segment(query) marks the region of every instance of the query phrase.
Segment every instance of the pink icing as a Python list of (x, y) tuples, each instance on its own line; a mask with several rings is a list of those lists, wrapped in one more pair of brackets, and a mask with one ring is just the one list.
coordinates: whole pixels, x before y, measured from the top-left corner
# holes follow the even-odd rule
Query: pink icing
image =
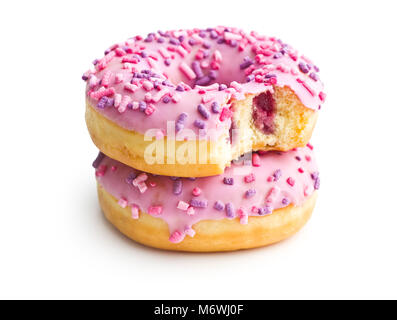
[[(272, 92), (274, 85), (290, 87), (307, 108), (317, 110), (324, 100), (323, 86), (317, 74), (318, 69), (305, 57), (300, 55), (291, 47), (274, 38), (261, 36), (254, 32), (248, 33), (236, 28), (217, 27), (205, 30), (196, 29), (151, 33), (145, 39), (138, 36), (113, 46), (105, 52), (105, 56), (99, 60), (95, 60), (95, 69), (85, 73), (83, 79), (87, 81), (87, 99), (101, 114), (126, 129), (144, 133), (149, 129), (155, 128), (165, 131), (167, 121), (175, 121), (183, 111), (188, 115), (184, 128), (198, 130), (194, 124), (196, 119), (204, 120), (197, 110), (197, 105), (202, 104), (210, 111), (214, 102), (221, 106), (221, 112), (210, 112), (209, 117), (204, 122), (207, 129), (229, 129), (231, 125), (231, 117), (225, 117), (232, 101), (242, 99), (249, 93)], [(143, 101), (146, 108), (139, 108)]]
[[(128, 205), (131, 209), (131, 215), (134, 219), (138, 218), (137, 208), (156, 217), (163, 219), (168, 225), (172, 241), (182, 241), (185, 234), (194, 235), (192, 227), (195, 223), (204, 220), (216, 220), (233, 217), (230, 213), (230, 207), (234, 208), (234, 217), (239, 218), (242, 224), (247, 223), (248, 217), (269, 214), (274, 210), (291, 204), (299, 206), (319, 187), (318, 171), (311, 145), (286, 152), (266, 152), (261, 154), (255, 153), (256, 166), (246, 165), (244, 161), (232, 164), (222, 175), (195, 179), (158, 176), (140, 172), (119, 162), (101, 154), (99, 161), (95, 162), (97, 181), (103, 188), (117, 199), (121, 207)], [(222, 202), (225, 208), (219, 211), (214, 208), (217, 202)], [(206, 208), (192, 207), (193, 201), (197, 204), (207, 204)], [(110, 171), (106, 168), (115, 168)]]

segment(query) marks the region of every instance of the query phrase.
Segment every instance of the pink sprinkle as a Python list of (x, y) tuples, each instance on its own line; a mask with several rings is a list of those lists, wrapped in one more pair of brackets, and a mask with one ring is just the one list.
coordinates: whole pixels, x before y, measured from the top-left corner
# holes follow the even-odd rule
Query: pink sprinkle
[(114, 107), (117, 108), (118, 108), (120, 104), (122, 99), (122, 95), (117, 93), (116, 95), (115, 93), (114, 102)]
[(326, 98), (326, 94), (324, 92), (320, 92), (319, 95), (320, 100), (323, 102), (324, 102)]
[(184, 234), (182, 234), (178, 231), (174, 231), (171, 235), (170, 234), (169, 241), (173, 243), (177, 243), (181, 242), (184, 238)]
[(213, 100), (214, 100), (215, 96), (214, 94), (206, 93), (208, 94), (204, 94), (202, 98), (202, 102), (205, 103), (207, 103)]
[(181, 99), (180, 95), (176, 93), (174, 93), (172, 97), (172, 101), (175, 103), (178, 103)]
[(111, 169), (112, 173), (113, 172), (117, 170), (117, 167), (116, 166), (112, 166)]
[(235, 81), (232, 81), (230, 84), (231, 87), (235, 89), (239, 92), (241, 92), (243, 88), (241, 84)]
[(152, 100), (152, 94), (149, 92), (147, 92), (144, 97), (145, 101), (147, 102), (151, 102)]
[(152, 187), (156, 187), (157, 185), (157, 183), (155, 182), (149, 182), (149, 186)]
[(125, 112), (126, 109), (128, 104), (130, 103), (131, 99), (131, 97), (126, 95), (122, 98), (119, 108), (118, 106), (118, 111), (121, 113)]
[(243, 208), (239, 208), (237, 212), (237, 213), (240, 218), (240, 224), (248, 224), (248, 215)]
[(139, 217), (139, 209), (137, 205), (133, 204), (131, 207), (131, 215), (133, 219), (138, 219)]
[(163, 207), (161, 206), (150, 206), (148, 210), (148, 214), (154, 216), (158, 216), (162, 214)]
[(111, 75), (112, 77), (112, 72), (110, 70), (106, 70), (108, 71), (105, 71), (104, 75), (103, 75), (101, 84), (105, 87), (108, 87), (110, 83)]
[(148, 116), (152, 115), (154, 113), (155, 109), (154, 105), (152, 104), (148, 104), (146, 109), (145, 110), (145, 114)]
[(122, 82), (124, 78), (124, 75), (121, 73), (117, 73), (115, 76), (115, 83), (117, 83), (117, 84)]
[(177, 208), (184, 211), (187, 211), (189, 207), (189, 204), (183, 201), (179, 201), (177, 205)]
[(120, 57), (124, 56), (126, 53), (122, 48), (116, 48), (115, 51), (117, 56)]
[(127, 83), (124, 85), (124, 89), (129, 91), (134, 92), (138, 89), (138, 86), (134, 85), (136, 84)]
[(105, 174), (107, 170), (107, 166), (105, 165), (100, 165), (95, 174), (98, 177), (104, 176), (104, 174)]
[(272, 188), (271, 189), (267, 195), (265, 200), (266, 204), (270, 204), (273, 203), (279, 194), (280, 192), (280, 188), (276, 186)]
[(255, 175), (252, 173), (250, 173), (250, 174), (244, 177), (245, 184), (246, 183), (250, 183), (254, 181), (255, 181)]
[(313, 146), (309, 143), (308, 142), (307, 147), (311, 150), (313, 150)]
[(203, 38), (202, 38), (197, 34), (193, 34), (192, 37), (196, 42), (196, 43), (201, 44), (204, 42)]
[(309, 194), (309, 186), (306, 185), (304, 188), (304, 196), (308, 196)]
[(91, 98), (98, 100), (105, 96), (110, 96), (114, 94), (115, 92), (115, 90), (112, 86), (111, 88), (99, 90), (90, 94)]
[(164, 47), (160, 47), (160, 49), (158, 50), (161, 55), (164, 59), (169, 59), (171, 56), (170, 55)]
[(153, 83), (147, 80), (146, 79), (143, 83), (143, 87), (146, 91), (150, 91), (152, 90), (154, 86)]
[(137, 186), (141, 194), (145, 193), (147, 189), (147, 186), (145, 182), (139, 182)]
[(303, 173), (304, 173), (304, 170), (300, 167), (299, 169), (298, 167), (298, 172)]
[(176, 50), (176, 51), (182, 58), (186, 56), (188, 53), (182, 46), (178, 46)]
[(220, 68), (220, 64), (218, 62), (214, 61), (213, 60), (210, 64), (211, 69), (214, 70), (219, 70)]
[(179, 67), (180, 70), (186, 75), (189, 80), (192, 80), (196, 78), (196, 75), (192, 69), (184, 62), (182, 62)]
[(97, 85), (99, 81), (97, 77), (95, 75), (91, 75), (90, 79), (89, 80), (89, 87), (92, 88)]
[(252, 156), (252, 165), (255, 167), (259, 167), (260, 165), (260, 158), (258, 154), (257, 153), (253, 153)]
[(195, 211), (193, 207), (189, 207), (187, 210), (187, 214), (190, 216), (194, 215), (195, 213)]
[(126, 207), (128, 203), (126, 199), (123, 197), (118, 200), (118, 204), (123, 208), (124, 208)]
[(251, 211), (253, 213), (258, 213), (258, 208), (256, 206), (252, 206)]
[(241, 35), (229, 32), (225, 32), (224, 34), (224, 38), (227, 40), (241, 40), (242, 38), (242, 36)]
[(306, 161), (310, 162), (311, 161), (311, 157), (308, 155), (305, 156)]
[(201, 195), (201, 191), (202, 192), (200, 188), (199, 187), (195, 187), (192, 191), (192, 193), (194, 196), (198, 196)]
[(274, 177), (273, 176), (270, 176), (267, 178), (267, 182), (273, 182), (274, 181)]
[(147, 174), (145, 173), (141, 173), (139, 176), (134, 179), (132, 183), (133, 183), (134, 186), (138, 186), (138, 184), (147, 180), (148, 178)]
[(222, 62), (222, 55), (219, 50), (215, 50), (213, 56), (214, 54), (214, 60), (217, 62)]
[(165, 88), (152, 95), (152, 100), (153, 102), (157, 102), (161, 100), (161, 98), (169, 92), (169, 90)]
[(290, 176), (287, 180), (287, 182), (292, 188), (294, 186), (295, 182), (295, 180), (291, 177)]
[(189, 236), (191, 237), (195, 237), (193, 236), (197, 233), (190, 227), (186, 227), (184, 233)]

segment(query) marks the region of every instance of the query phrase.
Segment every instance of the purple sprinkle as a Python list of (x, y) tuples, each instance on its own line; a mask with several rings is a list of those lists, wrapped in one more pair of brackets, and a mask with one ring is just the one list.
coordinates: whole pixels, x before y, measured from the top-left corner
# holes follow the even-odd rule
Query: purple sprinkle
[(318, 81), (319, 77), (317, 74), (312, 72), (312, 73), (309, 74), (309, 77), (315, 81)]
[(146, 52), (144, 51), (143, 50), (140, 54), (142, 58), (146, 58), (148, 56)]
[(191, 199), (190, 204), (192, 207), (199, 208), (205, 208), (209, 205), (208, 204), (207, 200)]
[(316, 72), (320, 72), (320, 70), (315, 64), (313, 67)]
[(320, 179), (318, 176), (315, 180), (314, 185), (314, 189), (318, 190), (320, 187)]
[(106, 107), (112, 107), (114, 104), (114, 98), (108, 98), (107, 100)]
[(193, 46), (194, 44), (195, 46), (196, 42), (194, 39), (189, 39), (188, 44), (189, 42), (189, 45)]
[(212, 112), (216, 114), (220, 113), (220, 104), (219, 106), (218, 102), (214, 101), (216, 102), (214, 102), (211, 104), (211, 108)]
[(135, 172), (131, 172), (133, 173), (130, 173), (128, 177), (127, 177), (125, 181), (127, 182), (125, 183), (132, 185), (133, 183), (133, 181), (136, 177), (137, 176)]
[(98, 103), (97, 106), (98, 109), (104, 109), (107, 103), (108, 98), (105, 96), (101, 98)]
[(209, 76), (205, 76), (197, 80), (195, 84), (200, 86), (204, 86), (209, 85), (210, 81), (211, 83), (211, 78)]
[(204, 121), (200, 119), (196, 119), (194, 122), (194, 126), (200, 129), (204, 129), (206, 125)]
[(281, 169), (278, 169), (273, 173), (274, 181), (278, 181), (282, 174), (282, 173)]
[(223, 44), (225, 41), (225, 39), (223, 38), (218, 38), (217, 43), (219, 44)]
[(143, 42), (152, 42), (154, 40), (153, 36), (149, 36), (143, 40), (145, 41)]
[(178, 195), (180, 195), (182, 192), (182, 180), (180, 179), (173, 181), (173, 194)]
[(277, 52), (273, 57), (274, 59), (278, 59), (282, 57), (283, 56), (281, 52)]
[(234, 180), (235, 179), (231, 178), (224, 177), (223, 182), (224, 184), (228, 185), (232, 185), (234, 184)]
[(250, 82), (254, 80), (255, 79), (254, 75), (248, 75), (246, 78), (246, 82)]
[(234, 207), (232, 203), (227, 203), (225, 209), (226, 207), (226, 216), (229, 218), (234, 218), (235, 216), (235, 211)]
[(276, 74), (269, 73), (265, 75), (265, 78), (271, 78), (276, 77)]
[(176, 122), (175, 127), (176, 132), (178, 132), (184, 128), (184, 125), (186, 120), (188, 116), (187, 113), (181, 113), (178, 117)]
[(184, 92), (185, 90), (183, 86), (179, 84), (178, 84), (175, 90), (180, 92)]
[(165, 65), (168, 66), (171, 64), (171, 60), (169, 59), (165, 59), (164, 62)]
[(219, 201), (216, 201), (214, 205), (214, 209), (218, 211), (223, 211), (225, 207), (224, 203), (223, 202), (218, 200)]
[(229, 44), (230, 46), (234, 48), (235, 47), (237, 47), (237, 43), (238, 44), (236, 40), (231, 40)]
[(243, 59), (245, 60), (244, 62), (240, 64), (240, 69), (242, 70), (247, 68), (253, 64), (253, 61), (249, 58), (247, 59)]
[(261, 215), (266, 215), (271, 213), (272, 211), (270, 207), (266, 205), (265, 207), (261, 208), (258, 209), (258, 214)]
[(174, 176), (169, 176), (169, 178), (173, 181), (175, 181), (181, 178)]
[(205, 38), (206, 36), (206, 34), (204, 30), (202, 30), (199, 32), (199, 36), (202, 38)]
[(211, 43), (209, 42), (205, 42), (204, 41), (203, 46), (205, 49), (210, 49), (211, 47)]
[(220, 84), (219, 89), (219, 91), (222, 91), (227, 89), (227, 85), (225, 84)]
[(179, 45), (180, 44), (179, 40), (175, 38), (171, 38), (169, 42), (174, 45)]
[(147, 106), (146, 102), (144, 101), (140, 101), (139, 104), (139, 110), (143, 112), (144, 111), (146, 110)]
[(198, 61), (194, 61), (192, 64), (192, 69), (196, 75), (198, 79), (199, 78), (202, 78), (204, 76), (199, 62)]
[(165, 41), (166, 40), (162, 37), (161, 37), (157, 39), (157, 42), (160, 43), (164, 43)]
[(315, 180), (318, 178), (319, 174), (319, 172), (315, 172), (311, 173), (311, 177), (314, 181)]
[(297, 156), (295, 158), (297, 161), (301, 161), (301, 157)]
[(101, 152), (99, 152), (96, 158), (92, 164), (92, 166), (96, 169), (98, 168), (102, 160), (103, 160), (105, 156), (106, 155)]
[(191, 181), (194, 181), (198, 178), (192, 177), (188, 177), (190, 178), (186, 178)]
[(179, 41), (182, 42), (184, 41), (185, 37), (182, 35), (181, 34), (178, 38)]
[(218, 33), (214, 30), (213, 29), (210, 33), (211, 40), (212, 39), (216, 39), (218, 37)]
[(215, 70), (211, 70), (208, 75), (211, 80), (212, 80), (216, 79), (218, 74), (217, 73)]
[(87, 79), (88, 81), (88, 76), (84, 75), (82, 76), (82, 80), (86, 81)]
[(199, 104), (197, 107), (197, 109), (200, 114), (204, 119), (208, 120), (210, 116), (210, 114), (206, 107), (203, 104)]
[(283, 198), (282, 200), (282, 204), (286, 206), (289, 205), (290, 202), (288, 198)]
[(309, 68), (308, 67), (305, 63), (301, 62), (298, 65), (299, 68), (301, 72), (306, 74), (307, 73), (309, 72)]
[(254, 189), (250, 189), (246, 191), (245, 194), (245, 198), (249, 198), (253, 197), (256, 193), (256, 190)]
[(168, 103), (171, 101), (171, 98), (167, 95), (163, 97), (162, 102), (167, 104)]

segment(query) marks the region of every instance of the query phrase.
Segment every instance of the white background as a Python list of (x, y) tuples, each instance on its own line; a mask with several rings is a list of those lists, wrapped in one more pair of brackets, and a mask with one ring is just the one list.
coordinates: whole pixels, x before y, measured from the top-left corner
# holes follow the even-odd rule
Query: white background
[[(172, 299), (211, 298), (226, 299), (311, 298), (397, 298), (397, 211), (394, 201), (397, 196), (396, 151), (396, 74), (397, 70), (396, 1), (245, 1), (98, 1), (3, 1), (0, 5), (0, 101), (1, 105), (0, 212), (0, 298), (133, 298)], [(208, 27), (223, 24), (277, 36), (306, 54), (320, 67), (328, 98), (321, 113), (313, 138), (321, 173), (322, 184), (318, 203), (311, 220), (302, 231), (287, 241), (265, 248), (232, 253), (212, 254), (194, 254), (163, 252), (138, 245), (118, 233), (102, 216), (96, 197), (94, 173), (91, 164), (97, 152), (89, 137), (84, 121), (84, 84), (80, 76), (109, 45), (132, 36), (162, 29)]]

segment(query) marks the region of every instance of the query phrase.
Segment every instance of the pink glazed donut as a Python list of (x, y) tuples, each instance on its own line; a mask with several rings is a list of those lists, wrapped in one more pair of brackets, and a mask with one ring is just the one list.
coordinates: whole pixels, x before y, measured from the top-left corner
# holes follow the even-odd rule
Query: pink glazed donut
[(180, 178), (160, 176), (144, 173), (127, 166), (100, 153), (93, 165), (96, 169), (99, 199), (103, 211), (110, 222), (128, 237), (140, 243), (161, 249), (187, 251), (226, 251), (244, 249), (267, 245), (289, 237), (301, 228), (309, 218), (312, 212), (320, 183), (318, 171), (311, 147), (309, 143), (306, 147), (284, 152), (273, 151), (254, 153), (250, 165), (242, 159), (228, 167), (222, 175), (202, 178)]
[(319, 70), (309, 59), (278, 39), (259, 35), (255, 32), (248, 33), (236, 28), (217, 27), (203, 30), (197, 29), (150, 33), (145, 37), (137, 36), (115, 45), (106, 50), (103, 58), (94, 61), (95, 68), (85, 73), (83, 79), (87, 81), (86, 98), (86, 122), (92, 139), (99, 149), (108, 156), (137, 169), (156, 174), (186, 177), (197, 177), (221, 174), (230, 163), (244, 153), (259, 150), (275, 150), (284, 151), (307, 145), (317, 118), (317, 112), (325, 98), (323, 87), (318, 75)]

